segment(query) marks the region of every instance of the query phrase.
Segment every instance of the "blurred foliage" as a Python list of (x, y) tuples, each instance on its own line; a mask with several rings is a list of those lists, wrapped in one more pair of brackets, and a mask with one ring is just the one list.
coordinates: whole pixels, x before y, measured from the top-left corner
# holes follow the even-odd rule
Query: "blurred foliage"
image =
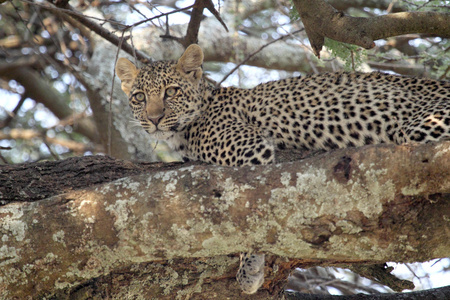
[(448, 8), (449, 2), (448, 0), (402, 0), (398, 1), (401, 2), (408, 10), (415, 11), (431, 11), (444, 12), (448, 12)]
[[(449, 80), (450, 76), (450, 39), (445, 39), (435, 38), (439, 41), (435, 42), (429, 44), (431, 45), (423, 45), (418, 47), (419, 55), (418, 63), (429, 66), (433, 71), (436, 78)], [(435, 44), (439, 44), (439, 47), (434, 47), (433, 43)]]
[[(52, 89), (61, 96), (57, 99), (48, 99), (48, 101), (60, 101), (68, 108), (72, 109), (74, 115), (84, 113), (88, 116), (92, 115), (84, 87), (78, 82), (73, 74), (73, 67), (82, 67), (89, 55), (89, 40), (81, 35), (79, 30), (61, 22), (58, 17), (48, 11), (33, 6), (18, 0), (2, 4), (0, 8), (0, 61), (4, 64), (12, 63), (23, 64), (18, 66), (38, 73), (48, 89)], [(7, 80), (8, 76), (1, 76), (5, 79), (0, 81), (0, 122), (2, 133), (10, 134), (12, 129), (19, 129), (24, 130), (31, 129), (41, 135), (28, 139), (4, 139), (0, 141), (0, 146), (12, 149), (0, 151), (4, 162), (17, 163), (51, 159), (61, 159), (73, 155), (90, 154), (90, 151), (79, 153), (59, 144), (45, 143), (46, 138), (68, 141), (72, 141), (84, 144), (92, 142), (88, 138), (76, 131), (77, 123), (61, 125), (59, 118), (43, 104), (37, 102), (32, 96), (34, 91), (26, 91), (22, 84), (14, 79)], [(14, 116), (12, 110), (17, 110)]]

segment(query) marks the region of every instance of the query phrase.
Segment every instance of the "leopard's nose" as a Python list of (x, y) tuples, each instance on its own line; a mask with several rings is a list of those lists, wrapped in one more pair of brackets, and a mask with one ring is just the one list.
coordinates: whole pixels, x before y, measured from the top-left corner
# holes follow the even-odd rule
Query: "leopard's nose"
[(163, 112), (162, 114), (156, 117), (153, 117), (147, 116), (147, 119), (152, 122), (156, 127), (165, 115)]

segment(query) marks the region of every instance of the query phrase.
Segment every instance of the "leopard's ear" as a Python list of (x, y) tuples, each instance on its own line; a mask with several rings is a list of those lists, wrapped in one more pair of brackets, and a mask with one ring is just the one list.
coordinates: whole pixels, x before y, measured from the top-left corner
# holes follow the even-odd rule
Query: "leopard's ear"
[(121, 81), (122, 82), (121, 87), (124, 92), (129, 96), (132, 86), (136, 77), (139, 72), (139, 71), (133, 63), (129, 60), (125, 58), (119, 58), (116, 65), (115, 70), (117, 75)]
[(177, 63), (177, 69), (182, 73), (193, 79), (197, 83), (202, 76), (202, 65), (204, 57), (202, 50), (198, 45), (192, 43), (185, 51)]

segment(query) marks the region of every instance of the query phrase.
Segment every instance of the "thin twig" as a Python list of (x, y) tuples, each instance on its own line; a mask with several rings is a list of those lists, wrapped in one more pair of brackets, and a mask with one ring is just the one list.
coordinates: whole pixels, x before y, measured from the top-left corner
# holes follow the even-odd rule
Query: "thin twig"
[[(5, 159), (1, 153), (0, 154), (0, 160), (5, 164), (9, 164), (7, 160)], [(1, 149), (5, 147), (0, 147), (0, 150), (11, 150), (9, 149)]]
[[(161, 13), (160, 15), (147, 19), (137, 22), (131, 25), (127, 25), (125, 30), (127, 30), (131, 28), (136, 27), (140, 25), (153, 20), (158, 19), (164, 16), (165, 16), (179, 12), (182, 12), (186, 10), (191, 9), (195, 4), (182, 8), (173, 10), (169, 12), (165, 13)], [(123, 24), (122, 26), (124, 26)]]
[[(112, 82), (110, 96), (109, 103), (108, 124), (108, 138), (107, 147), (108, 155), (111, 155), (112, 132), (111, 130), (112, 126), (112, 107), (113, 95), (114, 87), (116, 72), (113, 72)], [(119, 55), (119, 50), (124, 39), (124, 37), (125, 31), (122, 31), (122, 35), (120, 39), (120, 42), (118, 46), (118, 50), (116, 54), (114, 65), (114, 71), (116, 66), (116, 65)]]
[(386, 13), (391, 13), (392, 10), (395, 4), (398, 0), (392, 0), (388, 7), (386, 11)]
[[(212, 1), (210, 0), (204, 0), (203, 2), (204, 4), (204, 8), (207, 8), (221, 24), (225, 29), (228, 33), (229, 31), (225, 23), (221, 17), (220, 18), (220, 13), (216, 10)], [(220, 7), (220, 0), (219, 2), (219, 9)]]
[(51, 155), (54, 159), (56, 161), (61, 160), (61, 159), (58, 154), (53, 151), (50, 146), (45, 140), (45, 137), (43, 140), (43, 143), (47, 148)]
[[(136, 49), (134, 45), (133, 39), (132, 28), (130, 31), (130, 40), (133, 51), (134, 49), (133, 54), (134, 59), (136, 66), (138, 61), (137, 59), (136, 54), (135, 48)], [(119, 53), (119, 50), (118, 51)]]
[[(238, 64), (219, 82), (217, 86), (219, 86), (233, 73), (241, 66), (247, 62), (248, 61), (265, 48), (270, 45), (274, 43), (284, 39), (290, 36), (291, 35), (285, 35), (266, 44), (262, 46), (251, 54), (246, 57), (243, 61)], [(291, 33), (291, 34), (295, 34), (300, 32), (304, 30), (305, 29), (301, 29)]]
[(22, 96), (21, 94), (21, 98), (16, 106), (13, 111), (8, 113), (8, 115), (5, 120), (1, 123), (0, 124), (0, 129), (1, 129), (9, 125), (9, 124), (17, 114), (20, 109), (24, 103), (27, 97), (26, 94), (26, 90), (25, 92)]
[(29, 4), (34, 6), (38, 6), (43, 8), (49, 11), (53, 12), (66, 13), (66, 14), (79, 17), (92, 19), (103, 22), (107, 22), (119, 26), (124, 26), (123, 24), (117, 21), (104, 19), (95, 17), (93, 16), (87, 16), (77, 11), (70, 8), (55, 7), (46, 3), (44, 3), (34, 2), (26, 0), (21, 0), (21, 1)]
[(450, 71), (450, 66), (448, 66), (446, 70), (444, 72), (439, 78), (440, 80), (444, 80), (447, 76), (447, 75)]
[(65, 7), (55, 7), (51, 5), (33, 2), (26, 0), (22, 0), (23, 2), (42, 7), (47, 10), (58, 13), (64, 19), (73, 18), (75, 19), (85, 26), (116, 46), (122, 45), (120, 48), (132, 56), (135, 50), (137, 56), (140, 60), (151, 61), (151, 58), (144, 53), (140, 51), (132, 49), (130, 44), (121, 42), (119, 37), (90, 19), (107, 22), (114, 24), (121, 28), (122, 28), (122, 38), (126, 31), (128, 31), (135, 27), (158, 18), (168, 15), (187, 10), (193, 7), (193, 5), (171, 11), (167, 13), (163, 13), (157, 16), (137, 22), (131, 25), (125, 25), (119, 22), (88, 16), (78, 12), (69, 5)]
[(355, 71), (355, 67), (354, 54), (353, 50), (350, 50), (351, 59), (352, 69), (354, 71)]

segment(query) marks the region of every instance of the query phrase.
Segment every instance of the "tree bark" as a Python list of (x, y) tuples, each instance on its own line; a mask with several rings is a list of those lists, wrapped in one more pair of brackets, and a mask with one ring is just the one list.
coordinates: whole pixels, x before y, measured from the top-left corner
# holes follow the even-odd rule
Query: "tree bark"
[[(47, 191), (45, 200), (20, 202), (27, 199), (30, 187), (11, 189), (16, 181), (16, 175), (28, 165), (1, 167), (1, 200), (7, 203), (0, 208), (0, 229), (2, 240), (0, 251), (0, 298), (82, 294), (101, 291), (111, 296), (140, 295), (151, 297), (154, 293), (173, 298), (185, 295), (213, 298), (213, 294), (237, 297), (240, 293), (234, 278), (238, 262), (235, 253), (251, 250), (268, 253), (264, 289), (248, 299), (270, 298), (279, 293), (288, 270), (296, 266), (327, 265), (365, 263), (424, 261), (450, 255), (449, 225), (450, 181), (450, 141), (436, 144), (416, 145), (379, 145), (338, 150), (299, 161), (264, 166), (229, 168), (201, 164), (164, 167), (140, 174), (121, 178), (120, 168), (109, 173), (97, 168), (98, 164), (90, 164), (91, 158), (82, 158), (77, 165), (59, 161), (53, 168), (40, 164), (34, 165), (33, 186), (36, 190), (45, 182), (54, 183), (54, 196)], [(70, 187), (71, 178), (84, 178), (85, 183)], [(110, 282), (120, 283), (121, 279), (128, 284), (106, 288)], [(135, 170), (134, 164), (121, 163), (123, 169)], [(78, 175), (59, 180), (71, 172)], [(104, 180), (97, 180), (104, 173)]]

